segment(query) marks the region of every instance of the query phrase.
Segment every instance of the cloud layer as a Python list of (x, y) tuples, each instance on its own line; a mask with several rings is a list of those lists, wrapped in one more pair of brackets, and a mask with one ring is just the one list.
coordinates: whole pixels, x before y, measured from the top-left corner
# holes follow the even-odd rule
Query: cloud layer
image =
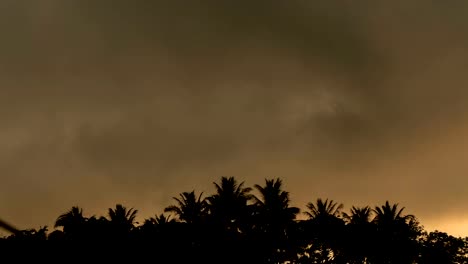
[[(179, 192), (194, 188), (211, 192), (211, 182), (223, 175), (234, 175), (252, 185), (270, 177), (283, 177), (298, 206), (318, 197), (328, 197), (348, 204), (375, 204), (389, 199), (401, 203), (434, 229), (460, 217), (468, 198), (460, 188), (465, 184), (466, 124), (468, 91), (466, 87), (467, 35), (466, 4), (461, 1), (441, 4), (418, 0), (408, 4), (379, 4), (369, 1), (359, 3), (320, 4), (303, 1), (238, 1), (234, 3), (170, 1), (48, 1), (5, 1), (0, 4), (0, 29), (7, 34), (0, 44), (0, 170), (2, 177), (0, 210), (5, 217), (23, 226), (50, 224), (58, 214), (77, 204), (99, 215), (118, 201), (140, 208), (144, 217), (159, 212)], [(468, 230), (453, 228), (451, 232), (468, 235)]]

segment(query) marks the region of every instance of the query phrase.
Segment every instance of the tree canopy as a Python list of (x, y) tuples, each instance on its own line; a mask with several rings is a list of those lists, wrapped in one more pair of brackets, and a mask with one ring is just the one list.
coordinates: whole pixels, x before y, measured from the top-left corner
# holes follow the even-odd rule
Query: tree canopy
[(16, 260), (30, 258), (36, 261), (53, 259), (47, 252), (61, 252), (69, 254), (66, 258), (87, 259), (100, 256), (107, 262), (127, 260), (131, 262), (151, 260), (156, 263), (296, 263), (379, 264), (411, 264), (415, 263), (434, 264), (468, 263), (468, 239), (456, 237), (440, 231), (426, 232), (414, 215), (407, 214), (405, 208), (388, 201), (378, 206), (351, 206), (347, 212), (344, 205), (333, 200), (311, 197), (312, 202), (306, 204), (305, 219), (299, 219), (300, 209), (291, 205), (290, 194), (284, 189), (282, 179), (265, 179), (264, 184), (255, 184), (252, 189), (233, 177), (222, 177), (219, 182), (214, 183), (214, 192), (210, 195), (195, 191), (183, 192), (173, 197), (174, 203), (152, 217), (137, 223), (138, 210), (118, 204), (108, 210), (106, 216), (86, 216), (82, 208), (75, 206), (57, 217), (53, 231), (44, 226), (37, 229), (17, 230), (6, 224), (0, 226), (13, 233), (0, 239), (0, 249), (31, 250), (40, 249), (41, 254), (23, 254), (15, 255)]

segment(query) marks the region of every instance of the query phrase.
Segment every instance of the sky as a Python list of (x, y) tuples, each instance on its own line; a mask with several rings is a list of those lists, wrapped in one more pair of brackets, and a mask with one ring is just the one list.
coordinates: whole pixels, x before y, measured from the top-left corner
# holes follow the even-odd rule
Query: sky
[(212, 183), (222, 176), (233, 176), (251, 186), (270, 178), (282, 178), (294, 204), (304, 209), (306, 203), (321, 197), (341, 202), (348, 208), (353, 205), (381, 205), (387, 200), (405, 207), (405, 213), (415, 214), (428, 231), (437, 229), (459, 236), (468, 236), (468, 162), (468, 74), (468, 3), (464, 1), (438, 1), (416, 0), (410, 2), (273, 0), (203, 1), (45, 0), (2, 0), (0, 7), (0, 216), (20, 228), (52, 226), (56, 217), (75, 205), (83, 207), (86, 215), (103, 215), (117, 203), (138, 209), (142, 218), (158, 214), (181, 192), (195, 190), (211, 194), (214, 190)]

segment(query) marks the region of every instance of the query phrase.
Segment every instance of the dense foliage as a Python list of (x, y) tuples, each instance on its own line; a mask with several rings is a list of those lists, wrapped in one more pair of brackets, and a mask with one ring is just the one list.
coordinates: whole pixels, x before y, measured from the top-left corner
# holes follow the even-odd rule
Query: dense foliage
[(49, 232), (47, 227), (20, 231), (0, 240), (3, 253), (21, 250), (24, 254), (14, 255), (16, 259), (32, 257), (36, 260), (52, 260), (55, 256), (63, 262), (83, 261), (92, 262), (100, 257), (107, 262), (122, 261), (164, 263), (351, 263), (396, 264), (423, 263), (427, 264), (468, 263), (468, 239), (454, 237), (442, 232), (425, 232), (414, 216), (405, 214), (403, 208), (389, 202), (377, 207), (352, 207), (349, 212), (343, 212), (343, 205), (331, 200), (318, 199), (306, 205), (303, 220), (298, 219), (301, 210), (290, 205), (289, 193), (283, 190), (281, 179), (266, 180), (263, 185), (255, 185), (254, 189), (246, 187), (234, 178), (223, 177), (215, 186), (215, 193), (209, 196), (194, 191), (182, 193), (174, 198), (174, 204), (169, 206), (160, 214), (141, 223), (136, 222), (137, 210), (118, 205), (108, 210), (107, 217), (85, 216), (81, 208), (75, 206), (57, 218), (54, 231)]

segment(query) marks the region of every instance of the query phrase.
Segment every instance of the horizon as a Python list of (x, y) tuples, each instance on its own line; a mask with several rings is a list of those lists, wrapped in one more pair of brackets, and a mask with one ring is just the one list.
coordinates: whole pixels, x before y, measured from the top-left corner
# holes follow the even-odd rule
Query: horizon
[[(468, 224), (468, 219), (461, 223), (457, 223), (454, 225), (445, 219), (445, 226), (443, 225), (435, 228), (425, 225), (417, 215), (414, 215), (419, 223), (427, 232), (443, 232), (455, 237), (464, 238), (468, 238), (468, 236), (463, 235), (463, 227)], [(137, 210), (137, 212), (135, 220), (136, 226), (142, 226), (145, 220), (160, 215), (158, 214), (163, 214), (173, 219), (177, 219), (175, 215), (169, 213), (165, 213), (164, 210), (147, 215), (141, 215), (139, 208), (130, 206), (126, 208)], [(53, 226), (56, 220), (51, 224), (45, 224), (21, 228), (8, 221), (5, 222), (18, 230), (38, 229), (44, 227), (48, 227), (48, 231), (49, 233), (55, 230), (59, 230), (61, 229)], [(76, 204), (74, 204), (59, 214), (63, 214), (73, 206), (76, 206), (83, 209), (83, 215), (86, 217), (103, 217), (108, 218), (107, 211), (105, 210), (100, 213), (89, 214), (86, 209)], [(297, 207), (300, 211), (295, 218), (298, 221), (307, 220), (306, 211), (306, 205), (300, 206), (291, 201), (291, 206)], [(365, 206), (369, 206), (372, 210), (385, 204), (385, 202), (381, 202), (380, 204), (354, 205), (347, 206), (343, 203), (343, 209), (340, 210), (341, 213), (348, 213), (351, 206), (356, 206), (360, 207)], [(413, 215), (403, 204), (396, 202), (399, 207), (404, 209), (403, 213), (406, 215)], [(202, 197), (206, 198), (213, 194), (205, 191), (198, 192), (197, 190), (193, 190), (197, 193), (203, 193)], [(0, 237), (9, 235), (4, 229), (0, 228)], [(258, 191), (253, 190), (251, 194), (257, 196), (259, 195)], [(457, 233), (457, 226), (461, 226), (461, 233)], [(328, 199), (330, 198), (318, 197), (315, 199)], [(171, 198), (178, 197), (180, 193)], [(248, 203), (253, 205), (253, 200)], [(254, 187), (247, 185), (243, 185), (246, 187)], [(106, 209), (112, 209), (114, 205)], [(340, 200), (335, 202), (341, 204)], [(313, 198), (311, 202), (316, 201)], [(388, 201), (392, 205), (392, 201)], [(168, 203), (165, 207), (169, 206)], [(123, 204), (121, 205), (125, 206), (127, 205)], [(0, 219), (1, 221), (6, 219)], [(174, 203), (173, 199), (172, 203)]]

